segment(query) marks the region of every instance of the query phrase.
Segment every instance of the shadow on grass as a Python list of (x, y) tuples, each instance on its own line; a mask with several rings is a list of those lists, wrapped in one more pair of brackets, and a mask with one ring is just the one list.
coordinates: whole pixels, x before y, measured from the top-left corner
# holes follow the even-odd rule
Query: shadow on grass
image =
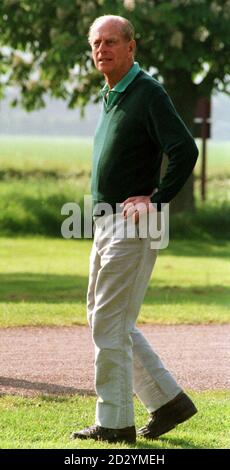
[[(17, 273), (0, 274), (0, 297), (2, 302), (19, 302), (56, 303), (66, 303), (85, 302), (88, 282), (87, 276), (71, 275), (62, 275), (23, 272)], [(217, 285), (193, 285), (190, 287), (159, 285), (158, 281), (153, 286), (149, 286), (143, 303), (152, 305), (163, 304), (184, 304), (191, 303), (224, 305), (230, 297), (230, 287)]]
[(149, 286), (144, 300), (144, 304), (149, 305), (160, 305), (164, 304), (168, 305), (179, 304), (192, 304), (190, 303), (208, 304), (206, 305), (214, 304), (222, 306), (229, 304), (230, 292), (230, 287), (226, 286), (218, 285), (193, 285), (189, 287), (183, 287), (175, 285), (173, 286), (166, 286), (168, 285), (160, 286), (156, 284), (153, 286)]
[[(171, 446), (176, 446), (182, 449), (196, 449), (200, 448), (201, 449), (206, 447), (195, 445), (190, 441), (184, 438), (172, 438), (169, 437), (165, 438), (160, 438), (150, 441), (142, 440), (138, 440), (135, 446), (135, 448), (144, 449), (161, 449), (163, 454), (164, 449), (171, 448)], [(164, 447), (161, 447), (163, 443)]]
[(18, 273), (0, 274), (0, 295), (1, 301), (18, 302), (24, 301), (27, 302), (35, 302), (60, 303), (85, 301), (88, 281), (87, 277), (75, 275), (61, 275), (23, 272)]
[(192, 449), (196, 449), (201, 448), (199, 449), (206, 448), (206, 447), (198, 445), (196, 445), (192, 442), (184, 438), (168, 437), (162, 437), (158, 439), (160, 440), (162, 444), (167, 444), (180, 447), (181, 448)]
[(169, 245), (166, 249), (160, 250), (160, 256), (164, 255), (169, 256), (199, 257), (230, 257), (230, 244), (229, 240), (224, 240), (212, 239), (208, 241), (205, 241), (193, 239), (189, 240), (183, 239), (180, 240), (171, 238), (169, 241)]

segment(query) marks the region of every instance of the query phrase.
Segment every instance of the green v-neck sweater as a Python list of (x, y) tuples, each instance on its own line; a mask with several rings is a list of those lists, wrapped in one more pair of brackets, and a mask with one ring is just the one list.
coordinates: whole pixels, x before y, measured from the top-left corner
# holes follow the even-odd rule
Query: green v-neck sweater
[[(151, 195), (151, 201), (158, 204), (170, 202), (182, 187), (192, 171), (198, 156), (198, 151), (193, 138), (178, 114), (171, 100), (160, 83), (142, 70), (121, 94), (120, 92), (115, 103), (108, 109), (104, 104), (95, 135), (93, 157), (92, 182), (91, 186), (95, 214), (97, 203), (109, 203), (115, 213), (117, 205), (129, 197), (137, 195)], [(163, 153), (167, 154), (169, 161), (166, 173), (160, 182), (160, 171)]]

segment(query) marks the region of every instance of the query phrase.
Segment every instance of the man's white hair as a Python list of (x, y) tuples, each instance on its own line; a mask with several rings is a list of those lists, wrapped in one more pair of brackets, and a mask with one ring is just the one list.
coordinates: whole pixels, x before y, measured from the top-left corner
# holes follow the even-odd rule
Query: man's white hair
[(134, 39), (135, 32), (132, 23), (127, 19), (121, 16), (115, 15), (104, 15), (95, 19), (91, 25), (90, 26), (88, 36), (88, 40), (91, 45), (91, 40), (93, 29), (101, 23), (102, 23), (107, 20), (109, 20), (115, 24), (115, 23), (119, 26), (125, 40), (130, 41)]

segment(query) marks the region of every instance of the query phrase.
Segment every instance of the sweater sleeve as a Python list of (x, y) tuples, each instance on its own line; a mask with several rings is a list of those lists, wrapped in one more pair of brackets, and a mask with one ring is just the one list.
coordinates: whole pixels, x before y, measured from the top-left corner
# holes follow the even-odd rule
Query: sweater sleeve
[(178, 114), (170, 98), (162, 87), (156, 97), (156, 94), (149, 104), (147, 122), (148, 132), (155, 141), (156, 138), (161, 150), (168, 156), (169, 160), (166, 172), (158, 187), (158, 191), (151, 196), (151, 201), (158, 204), (170, 202), (181, 189), (194, 168), (198, 155), (198, 150), (194, 140), (191, 134)]

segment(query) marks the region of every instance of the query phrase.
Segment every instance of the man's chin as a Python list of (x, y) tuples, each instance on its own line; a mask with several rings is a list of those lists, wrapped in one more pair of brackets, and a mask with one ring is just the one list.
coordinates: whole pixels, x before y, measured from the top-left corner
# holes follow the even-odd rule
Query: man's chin
[(111, 63), (107, 62), (109, 63), (99, 63), (97, 68), (98, 68), (99, 71), (103, 73), (107, 72), (112, 70), (112, 66)]

